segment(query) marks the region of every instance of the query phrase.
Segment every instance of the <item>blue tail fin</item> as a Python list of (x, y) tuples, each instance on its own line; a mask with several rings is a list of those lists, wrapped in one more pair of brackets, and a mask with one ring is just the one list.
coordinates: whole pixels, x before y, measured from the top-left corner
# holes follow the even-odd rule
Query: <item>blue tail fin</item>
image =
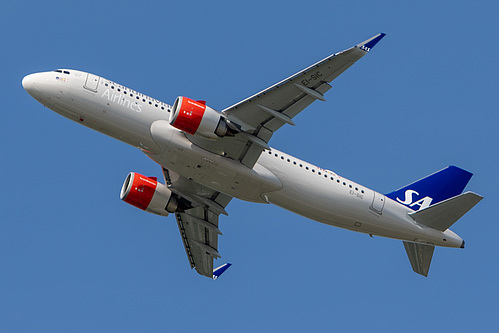
[(447, 199), (461, 194), (471, 178), (473, 174), (455, 166), (449, 166), (441, 170), (424, 178), (386, 195), (388, 197), (400, 203), (405, 205), (414, 210), (422, 209)]

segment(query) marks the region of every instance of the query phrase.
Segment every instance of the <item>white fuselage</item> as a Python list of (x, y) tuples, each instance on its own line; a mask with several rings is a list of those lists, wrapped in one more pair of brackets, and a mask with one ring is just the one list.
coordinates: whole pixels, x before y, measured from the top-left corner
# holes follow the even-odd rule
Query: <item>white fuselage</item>
[(169, 125), (171, 106), (101, 77), (75, 70), (64, 70), (32, 74), (24, 78), (23, 85), (28, 92), (41, 103), (60, 114), (91, 128), (134, 146), (140, 149), (159, 164), (181, 175), (213, 189), (242, 200), (263, 203), (271, 203), (316, 221), (364, 233), (432, 245), (452, 247), (461, 247), (463, 240), (450, 230), (442, 232), (417, 223), (407, 215), (411, 209), (383, 195), (340, 176), (329, 170), (325, 170), (275, 149), (264, 150), (254, 167), (250, 169), (238, 161), (209, 152), (193, 144), (184, 133)]

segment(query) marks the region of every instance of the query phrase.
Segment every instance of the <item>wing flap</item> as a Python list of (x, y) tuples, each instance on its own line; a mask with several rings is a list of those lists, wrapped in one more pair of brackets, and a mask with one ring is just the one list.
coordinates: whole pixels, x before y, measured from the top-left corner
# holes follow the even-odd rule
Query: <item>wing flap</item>
[(218, 250), (218, 236), (222, 234), (218, 227), (220, 214), (226, 214), (225, 208), (232, 198), (179, 175), (163, 167), (163, 172), (167, 183), (172, 191), (183, 198), (191, 202), (192, 208), (185, 209), (185, 211), (175, 213), (176, 218), (181, 237), (191, 268), (195, 268), (200, 275), (213, 278), (213, 263), (215, 259), (220, 257)]
[(413, 270), (415, 272), (426, 277), (428, 276), (428, 274), (435, 246), (408, 242), (404, 241), (403, 243), (406, 251)]
[(473, 192), (466, 192), (428, 207), (422, 210), (411, 213), (408, 215), (417, 222), (424, 225), (444, 232), (479, 202), (483, 199), (483, 197)]
[[(213, 259), (221, 257), (218, 251), (218, 237), (219, 233), (218, 224), (218, 215), (212, 213), (203, 208), (199, 207), (188, 210), (184, 213), (177, 213), (175, 214), (186, 253), (188, 257), (191, 268), (196, 268), (196, 271), (203, 276), (212, 277), (213, 273)], [(213, 216), (204, 220), (202, 216), (213, 215)]]

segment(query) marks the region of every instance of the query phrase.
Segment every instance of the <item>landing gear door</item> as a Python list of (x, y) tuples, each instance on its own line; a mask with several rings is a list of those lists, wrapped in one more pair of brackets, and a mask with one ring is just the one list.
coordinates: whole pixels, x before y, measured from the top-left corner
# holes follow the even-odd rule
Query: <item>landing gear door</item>
[(381, 215), (382, 213), (385, 202), (385, 196), (381, 194), (374, 191), (373, 201), (370, 207), (372, 210)]
[(99, 84), (100, 77), (90, 73), (87, 73), (87, 76), (86, 81), (84, 87), (86, 89), (95, 92), (97, 92), (98, 82)]

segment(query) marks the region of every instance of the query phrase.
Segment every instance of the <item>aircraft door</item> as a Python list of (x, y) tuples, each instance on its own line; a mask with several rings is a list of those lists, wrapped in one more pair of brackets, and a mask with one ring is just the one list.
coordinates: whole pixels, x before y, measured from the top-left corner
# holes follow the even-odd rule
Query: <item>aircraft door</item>
[(86, 81), (84, 87), (85, 88), (88, 90), (95, 92), (97, 92), (98, 82), (99, 84), (100, 77), (90, 73), (87, 73), (87, 76)]
[(385, 196), (381, 194), (374, 191), (373, 190), (374, 195), (373, 196), (373, 201), (370, 207), (372, 210), (379, 214), (382, 214), (382, 212), (385, 202)]

